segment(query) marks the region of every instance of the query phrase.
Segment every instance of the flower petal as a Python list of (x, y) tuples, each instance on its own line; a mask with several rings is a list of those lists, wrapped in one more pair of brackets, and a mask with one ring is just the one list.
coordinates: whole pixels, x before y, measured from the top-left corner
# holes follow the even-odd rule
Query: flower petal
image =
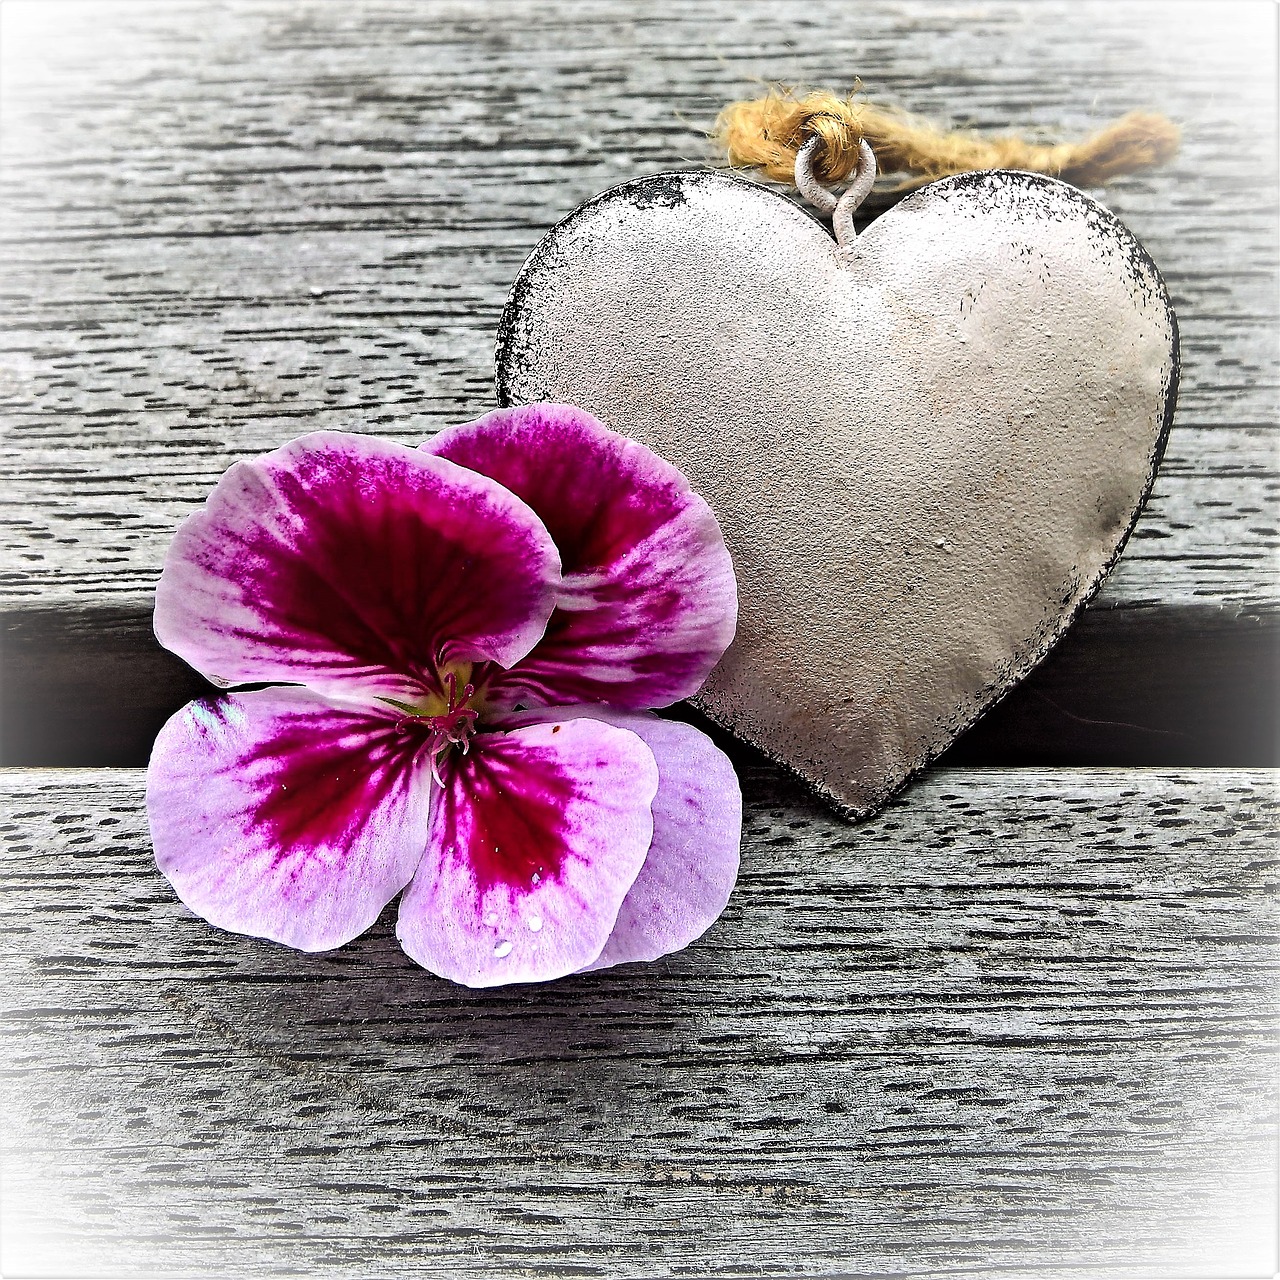
[(340, 946), (370, 927), (389, 900), (410, 880), (426, 846), (429, 825), (430, 773), (414, 765), (421, 738), (398, 733), (396, 715), (338, 706), (305, 689), (266, 689), (191, 703), (168, 721), (157, 738), (147, 776), (147, 804), (157, 864), (189, 907), (212, 924), (231, 931), (269, 938), (309, 952)]
[(651, 845), (642, 869), (624, 899), (612, 934), (598, 958), (585, 967), (586, 971), (634, 961), (650, 961), (681, 949), (702, 935), (724, 911), (738, 874), (742, 826), (742, 795), (732, 763), (708, 736), (692, 725), (647, 714), (584, 706), (520, 713), (510, 722), (520, 724), (585, 717), (601, 720), (639, 735), (653, 752), (659, 772), (658, 790), (652, 804), (654, 827)]
[(449, 760), (434, 811), (428, 852), (401, 903), (397, 934), (408, 955), (435, 973), (472, 987), (550, 980), (580, 970), (598, 956), (614, 925), (620, 905), (643, 863), (652, 835), (651, 803), (659, 781), (652, 752), (636, 734), (584, 717), (570, 722), (531, 725), (508, 732), (476, 735), (469, 755)]
[(433, 662), (489, 659), (508, 667), (542, 636), (560, 582), (558, 555), (547, 531), (530, 509), (502, 486), (472, 471), (391, 442), (335, 432), (317, 432), (252, 462), (237, 463), (221, 478), (203, 508), (182, 524), (171, 545), (157, 591), (155, 629), (160, 642), (219, 683), (294, 681), (339, 695), (358, 683), (368, 695), (410, 698), (437, 687)]
[(599, 957), (585, 968), (592, 970), (632, 961), (650, 961), (681, 949), (702, 935), (723, 912), (737, 878), (742, 830), (742, 795), (736, 774), (727, 756), (703, 732), (688, 724), (647, 715), (614, 713), (608, 721), (638, 734), (653, 751), (659, 769), (659, 787), (653, 803), (654, 835), (645, 863), (620, 908), (615, 927)]
[(733, 638), (737, 614), (736, 586), (731, 560), (713, 512), (677, 469), (644, 446), (615, 433), (573, 406), (541, 404), (494, 412), (477, 421), (442, 432), (422, 447), (495, 479), (528, 503), (545, 523), (560, 550), (565, 574), (563, 594), (543, 640), (511, 673), (492, 682), (488, 697), (506, 706), (600, 702), (631, 708), (664, 706), (697, 692)]

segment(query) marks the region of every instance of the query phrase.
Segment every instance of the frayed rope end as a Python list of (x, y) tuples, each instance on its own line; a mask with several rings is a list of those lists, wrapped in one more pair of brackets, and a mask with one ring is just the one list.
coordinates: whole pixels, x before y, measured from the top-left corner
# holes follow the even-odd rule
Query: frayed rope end
[(765, 177), (782, 182), (793, 182), (796, 153), (814, 136), (824, 144), (815, 157), (814, 172), (823, 181), (838, 182), (849, 178), (857, 167), (859, 142), (865, 138), (875, 152), (881, 172), (911, 174), (920, 182), (977, 169), (1007, 168), (1038, 172), (1084, 186), (1102, 185), (1113, 177), (1162, 164), (1176, 154), (1180, 139), (1179, 127), (1162, 114), (1134, 111), (1075, 143), (1039, 144), (1017, 136), (987, 138), (967, 131), (948, 132), (903, 113), (823, 92), (797, 97), (789, 92), (771, 92), (763, 98), (731, 104), (719, 116), (713, 133), (726, 151), (730, 166), (760, 169)]

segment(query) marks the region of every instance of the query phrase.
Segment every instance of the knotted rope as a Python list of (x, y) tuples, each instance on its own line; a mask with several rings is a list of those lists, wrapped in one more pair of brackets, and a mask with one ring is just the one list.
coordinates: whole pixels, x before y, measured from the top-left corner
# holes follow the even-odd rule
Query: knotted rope
[(859, 142), (864, 138), (873, 149), (881, 172), (911, 174), (904, 185), (913, 186), (951, 174), (993, 168), (1026, 170), (1060, 178), (1079, 186), (1098, 186), (1119, 175), (1161, 164), (1176, 154), (1180, 136), (1178, 126), (1162, 115), (1134, 110), (1078, 142), (1040, 144), (1018, 136), (985, 137), (968, 131), (946, 131), (906, 114), (821, 91), (797, 97), (788, 91), (772, 91), (763, 98), (732, 103), (720, 115), (714, 131), (734, 167), (759, 168), (768, 179), (792, 182), (797, 151), (814, 136), (823, 140), (815, 158), (814, 173), (826, 183), (846, 180), (857, 166)]

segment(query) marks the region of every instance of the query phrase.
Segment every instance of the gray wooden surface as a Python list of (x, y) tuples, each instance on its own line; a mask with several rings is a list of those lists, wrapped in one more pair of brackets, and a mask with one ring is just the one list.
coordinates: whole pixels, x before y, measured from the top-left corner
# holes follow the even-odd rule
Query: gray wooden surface
[(0, 890), (5, 916), (5, 1274), (210, 1275), (948, 1275), (1083, 1269), (1089, 1274), (1270, 1274), (1276, 1173), (1274, 1113), (1276, 792), (1269, 772), (939, 771), (866, 825), (853, 829), (768, 770), (749, 770), (741, 887), (710, 934), (678, 957), (535, 988), (468, 993), (417, 970), (395, 946), (392, 914), (342, 952), (315, 957), (213, 931), (179, 905), (154, 870), (146, 836), (140, 771), (8, 773)]
[[(0, 372), (8, 503), (0, 590), (11, 698), (5, 757), (15, 763), (141, 762), (154, 729), (188, 694), (183, 674), (149, 640), (149, 597), (170, 532), (229, 463), (312, 427), (353, 427), (409, 441), (492, 406), (492, 333), (512, 277), (540, 234), (582, 200), (620, 179), (715, 158), (704, 133), (721, 105), (771, 79), (839, 87), (858, 74), (875, 96), (973, 127), (1086, 130), (1131, 107), (1162, 108), (1186, 126), (1178, 162), (1109, 187), (1104, 198), (1143, 240), (1166, 275), (1182, 323), (1184, 366), (1181, 406), (1157, 489), (1123, 560), (1041, 689), (997, 712), (995, 743), (1037, 744), (1048, 717), (1054, 743), (1083, 738), (1083, 758), (1107, 757), (1113, 735), (1088, 728), (1100, 719), (1137, 726), (1115, 758), (1219, 761), (1240, 743), (1242, 760), (1274, 749), (1275, 641), (1277, 303), (1274, 14), (1269, 4), (1053, 3), (1004, 4), (684, 3), (255, 3), (5, 5), (4, 135), (0, 138), (0, 274), (5, 326)], [(94, 636), (102, 619), (137, 673), (95, 680)], [(1098, 673), (1120, 662), (1106, 715), (1092, 697)], [(1170, 722), (1199, 725), (1200, 738), (1177, 743)], [(109, 714), (84, 717), (86, 698)]]
[[(348, 949), (319, 958), (213, 932), (183, 910), (150, 862), (138, 770), (3, 772), (5, 949), (0, 1267), (6, 1275), (691, 1275), (1267, 1273), (1275, 1199), (1275, 775), (1238, 770), (963, 769), (932, 773), (872, 823), (852, 828), (741, 752), (747, 818), (742, 889), (706, 940), (670, 961), (528, 991), (461, 992), (411, 967), (384, 922)], [(156, 727), (200, 685), (150, 638), (150, 594), (169, 535), (229, 462), (319, 426), (367, 430), (409, 441), (492, 406), (492, 336), (509, 282), (541, 232), (585, 198), (622, 179), (712, 158), (704, 132), (720, 106), (772, 78), (838, 88), (859, 74), (873, 95), (977, 128), (1089, 128), (1134, 106), (1166, 110), (1187, 130), (1180, 160), (1103, 193), (1165, 271), (1183, 329), (1182, 403), (1155, 494), (1115, 574), (1052, 659), (959, 745), (954, 759), (1260, 764), (1277, 758), (1275, 14), (1268, 4), (748, 2), (252, 3), (15, 4), (0, 8), (0, 458), (3, 462), (4, 759), (12, 763), (141, 764)]]

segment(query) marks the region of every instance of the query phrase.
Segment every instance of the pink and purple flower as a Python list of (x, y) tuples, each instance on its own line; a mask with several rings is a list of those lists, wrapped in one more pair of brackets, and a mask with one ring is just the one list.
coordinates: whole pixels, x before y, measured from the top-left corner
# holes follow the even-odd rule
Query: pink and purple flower
[(157, 862), (186, 905), (216, 926), (315, 952), (340, 946), (364, 932), (401, 890), (397, 934), (407, 954), (430, 971), (473, 987), (535, 981), (670, 953), (698, 937), (722, 912), (737, 874), (742, 798), (729, 760), (696, 728), (651, 713), (695, 693), (734, 636), (737, 588), (715, 515), (673, 466), (571, 406), (539, 405), (503, 411), (440, 434), (418, 450), (364, 436), (320, 431), (230, 470), (174, 537), (157, 590), (155, 625), (159, 640), (219, 686), (266, 685), (188, 704), (159, 733), (148, 773), (147, 802)]

